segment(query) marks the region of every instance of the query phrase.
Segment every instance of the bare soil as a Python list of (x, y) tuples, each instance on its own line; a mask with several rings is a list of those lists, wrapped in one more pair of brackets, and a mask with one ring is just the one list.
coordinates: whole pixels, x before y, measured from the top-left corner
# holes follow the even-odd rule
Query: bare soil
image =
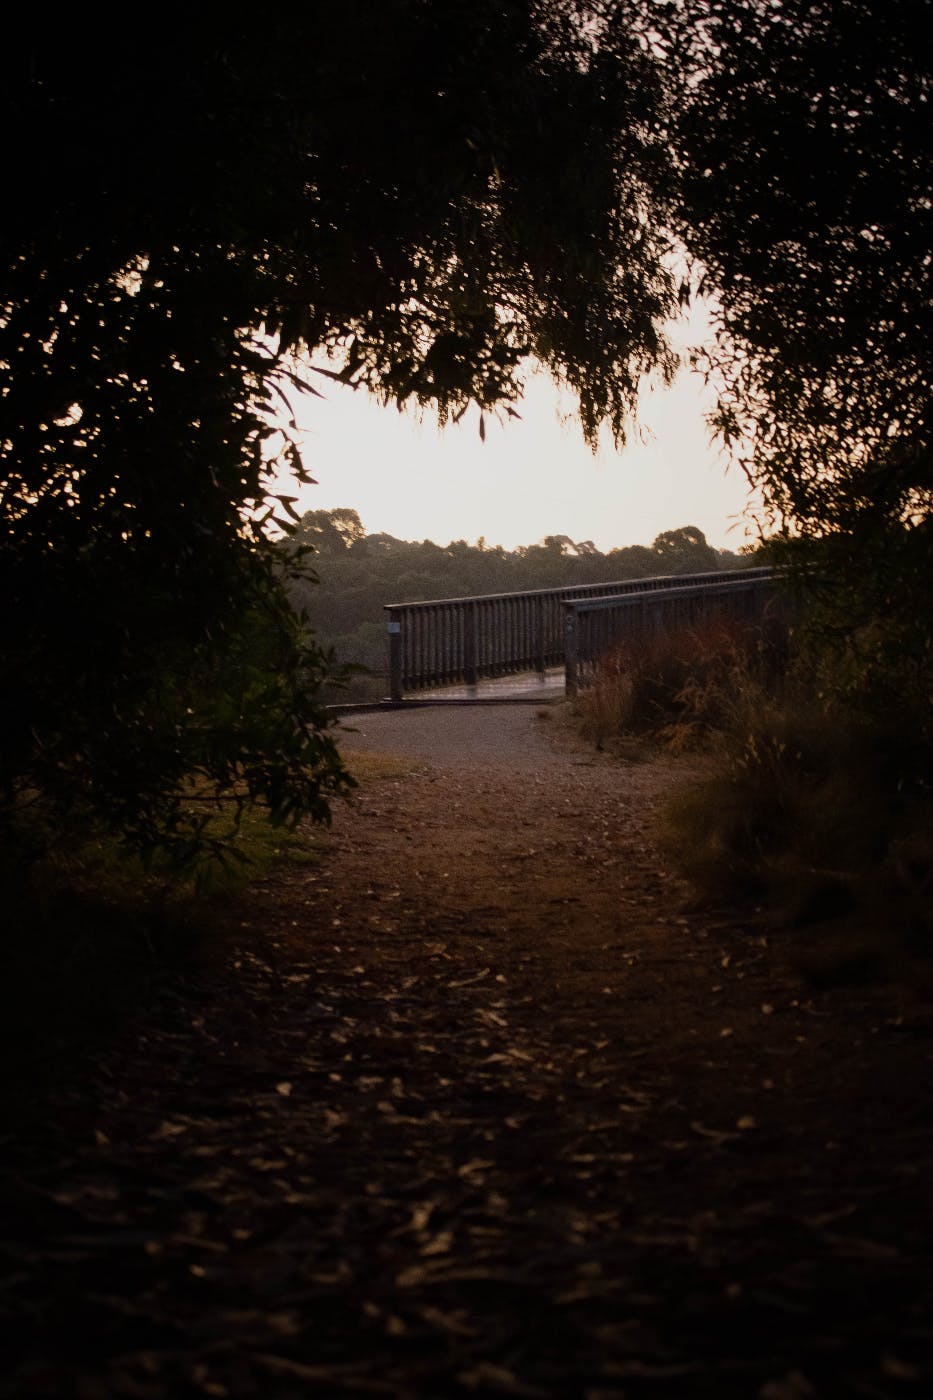
[(932, 1396), (933, 1011), (925, 992), (899, 984), (816, 989), (797, 971), (799, 948), (768, 932), (765, 917), (697, 907), (652, 840), (658, 804), (691, 772), (683, 761), (620, 762), (576, 744), (553, 710), (503, 706), (362, 716), (347, 748), (397, 756), (337, 817), (316, 864), (281, 869), (254, 886), (231, 914), (224, 938), (106, 1048), (86, 1054), (40, 1091), (21, 1083), (8, 1112), (4, 1146), (2, 1338), (10, 1365), (0, 1396), (80, 1397), (505, 1396), (610, 1400), (644, 1396), (773, 1399)]

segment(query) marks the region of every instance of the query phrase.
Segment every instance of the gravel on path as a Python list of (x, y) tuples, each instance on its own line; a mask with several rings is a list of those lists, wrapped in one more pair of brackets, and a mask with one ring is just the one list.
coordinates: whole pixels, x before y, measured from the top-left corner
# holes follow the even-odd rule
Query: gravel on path
[(552, 717), (561, 713), (546, 706), (518, 703), (487, 705), (479, 703), (417, 707), (409, 711), (392, 709), (362, 713), (357, 716), (345, 716), (341, 728), (346, 732), (342, 742), (349, 752), (358, 749), (391, 752), (447, 766), (474, 764), (512, 768), (580, 761), (575, 753), (572, 759), (565, 749), (549, 741)]

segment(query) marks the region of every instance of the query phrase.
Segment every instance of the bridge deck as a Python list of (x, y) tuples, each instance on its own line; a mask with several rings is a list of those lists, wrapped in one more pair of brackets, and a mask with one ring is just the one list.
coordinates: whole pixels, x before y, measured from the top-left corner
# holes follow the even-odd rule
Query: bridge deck
[(565, 667), (548, 668), (543, 675), (537, 672), (532, 672), (482, 679), (475, 685), (460, 685), (428, 688), (408, 693), (403, 697), (423, 703), (428, 702), (504, 700), (526, 701), (530, 703), (551, 701), (565, 697)]

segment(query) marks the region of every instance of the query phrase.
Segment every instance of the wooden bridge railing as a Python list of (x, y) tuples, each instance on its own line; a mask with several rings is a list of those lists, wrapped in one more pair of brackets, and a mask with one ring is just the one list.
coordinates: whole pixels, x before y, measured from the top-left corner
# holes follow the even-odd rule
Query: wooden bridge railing
[(676, 590), (745, 583), (755, 577), (770, 576), (770, 569), (750, 569), (705, 574), (665, 576), (562, 588), (388, 605), (390, 695), (395, 701), (411, 690), (458, 684), (475, 685), (482, 678), (545, 669), (565, 662), (565, 603), (586, 603)]
[(624, 638), (687, 627), (709, 618), (726, 618), (752, 622), (761, 620), (777, 597), (777, 588), (770, 569), (756, 569), (743, 572), (739, 577), (716, 575), (702, 583), (681, 577), (678, 586), (644, 591), (636, 595), (563, 602), (565, 629), (565, 682), (567, 694), (572, 695), (592, 677), (600, 659)]

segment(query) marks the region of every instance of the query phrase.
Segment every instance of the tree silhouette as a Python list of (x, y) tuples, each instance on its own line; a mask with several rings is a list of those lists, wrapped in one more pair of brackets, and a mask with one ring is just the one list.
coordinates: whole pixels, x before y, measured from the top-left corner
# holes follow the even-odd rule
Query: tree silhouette
[(723, 387), (716, 425), (764, 493), (776, 523), (807, 543), (806, 556), (824, 580), (824, 643), (836, 639), (872, 688), (879, 684), (878, 706), (902, 708), (909, 692), (917, 706), (915, 718), (928, 730), (933, 668), (929, 624), (933, 602), (933, 461), (931, 454), (933, 162), (928, 134), (931, 93), (928, 4), (883, 5), (877, 0), (762, 5), (753, 0), (690, 5), (690, 27), (676, 36), (690, 58), (676, 136), (682, 179), (681, 231), (703, 268), (720, 336), (708, 364)]
[(4, 227), (0, 255), (0, 436), (4, 541), (0, 581), (7, 604), (2, 682), (9, 716), (0, 736), (0, 788), (7, 825), (24, 795), (43, 794), (58, 825), (70, 809), (116, 825), (133, 844), (195, 849), (205, 828), (187, 817), (179, 792), (192, 772), (215, 793), (239, 790), (284, 818), (309, 810), (320, 816), (344, 778), (315, 695), (327, 658), (303, 641), (275, 568), (268, 531), (291, 503), (270, 499), (270, 465), (277, 449), (302, 470), (293, 446), (272, 427), (294, 382), (294, 354), (315, 355), (317, 382), (328, 375), (400, 404), (438, 403), (442, 416), (512, 405), (529, 355), (543, 362), (580, 397), (582, 429), (592, 441), (603, 420), (621, 437), (644, 370), (671, 367), (661, 328), (672, 299), (662, 218), (668, 154), (661, 138), (659, 65), (638, 41), (626, 6), (587, 18), (571, 0), (503, 6), (490, 0), (388, 0), (382, 5), (311, 3), (254, 17), (190, 7), (176, 23), (130, 28), (80, 10), (49, 27), (35, 13), (7, 40), (5, 108), (19, 135), (3, 144)]
[(714, 571), (721, 567), (719, 557), (715, 549), (709, 545), (703, 532), (694, 526), (686, 526), (678, 529), (665, 531), (659, 534), (652, 543), (652, 550), (658, 558), (658, 566), (662, 572), (680, 573)]

